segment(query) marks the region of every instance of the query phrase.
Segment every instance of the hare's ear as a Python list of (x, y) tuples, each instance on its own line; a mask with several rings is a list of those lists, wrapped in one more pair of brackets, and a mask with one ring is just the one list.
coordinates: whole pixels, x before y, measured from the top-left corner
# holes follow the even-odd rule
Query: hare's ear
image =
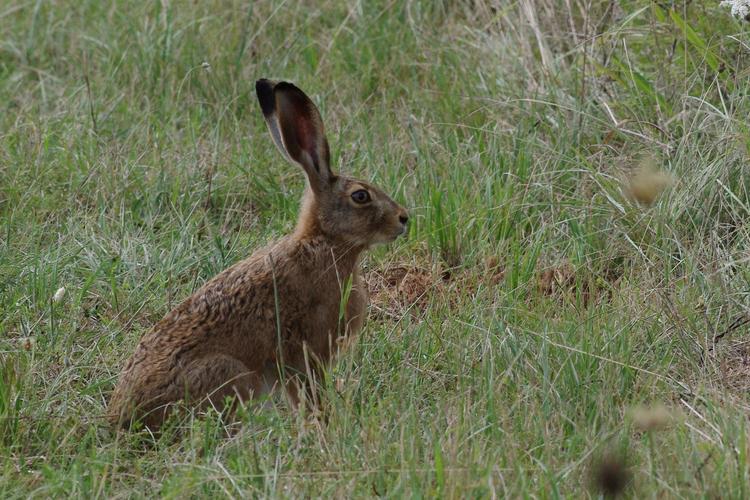
[(307, 174), (312, 188), (316, 191), (324, 188), (333, 177), (330, 167), (330, 153), (320, 113), (312, 101), (298, 87), (286, 82), (274, 82), (264, 79), (256, 81), (256, 93), (266, 122), (275, 144), (286, 158), (301, 165)]

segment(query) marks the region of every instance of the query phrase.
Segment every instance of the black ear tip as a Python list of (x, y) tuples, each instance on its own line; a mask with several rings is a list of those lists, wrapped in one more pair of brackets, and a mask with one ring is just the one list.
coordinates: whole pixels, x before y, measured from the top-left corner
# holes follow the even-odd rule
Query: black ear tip
[(285, 81), (281, 81), (275, 86), (280, 90), (292, 90), (296, 91), (301, 92), (301, 90), (293, 84)]
[(256, 81), (256, 94), (262, 110), (263, 114), (267, 116), (273, 113), (275, 108), (274, 88), (275, 86), (272, 81), (265, 79), (260, 79)]

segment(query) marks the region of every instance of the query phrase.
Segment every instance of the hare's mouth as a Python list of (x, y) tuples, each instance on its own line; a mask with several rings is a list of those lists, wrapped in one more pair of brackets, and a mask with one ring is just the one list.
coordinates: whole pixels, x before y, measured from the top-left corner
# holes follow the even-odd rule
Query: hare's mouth
[(401, 225), (397, 230), (394, 235), (391, 236), (390, 241), (394, 241), (397, 239), (401, 236), (405, 236), (408, 232), (408, 227), (405, 225)]
[(392, 242), (398, 239), (404, 232), (404, 231), (400, 229), (394, 232), (386, 233), (379, 233), (376, 237), (372, 239), (370, 244), (387, 244)]

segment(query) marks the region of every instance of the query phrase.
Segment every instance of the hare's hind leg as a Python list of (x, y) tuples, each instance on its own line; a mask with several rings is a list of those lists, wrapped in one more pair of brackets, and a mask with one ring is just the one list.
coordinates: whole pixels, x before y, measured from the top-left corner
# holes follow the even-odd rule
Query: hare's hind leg
[(200, 402), (200, 407), (204, 408), (212, 406), (219, 410), (224, 409), (225, 399), (229, 396), (236, 396), (238, 401), (246, 401), (252, 398), (256, 398), (263, 394), (265, 389), (262, 374), (249, 370), (247, 366), (236, 358), (222, 354), (205, 356), (191, 363), (184, 372), (185, 392), (189, 399), (195, 402)]

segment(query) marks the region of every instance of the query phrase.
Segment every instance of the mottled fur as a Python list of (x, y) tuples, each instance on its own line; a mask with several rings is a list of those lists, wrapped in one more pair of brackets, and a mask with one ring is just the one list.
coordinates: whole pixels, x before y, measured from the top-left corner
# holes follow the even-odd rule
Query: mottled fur
[[(221, 408), (229, 395), (245, 400), (268, 392), (282, 381), (293, 405), (299, 404), (298, 388), (335, 355), (339, 341), (359, 332), (366, 314), (367, 292), (359, 273), (359, 256), (369, 245), (392, 241), (406, 230), (407, 212), (380, 190), (365, 182), (332, 174), (328, 146), (318, 109), (303, 92), (291, 84), (259, 80), (255, 89), (272, 138), (286, 158), (301, 166), (309, 178), (295, 232), (218, 274), (168, 314), (144, 335), (124, 368), (109, 405), (109, 417), (115, 425), (127, 427), (137, 419), (154, 431), (160, 426), (174, 404), (181, 400), (194, 407), (213, 405)], [(352, 283), (344, 316), (340, 321), (341, 301), (348, 283)], [(362, 190), (367, 192), (368, 201), (362, 202)]]

